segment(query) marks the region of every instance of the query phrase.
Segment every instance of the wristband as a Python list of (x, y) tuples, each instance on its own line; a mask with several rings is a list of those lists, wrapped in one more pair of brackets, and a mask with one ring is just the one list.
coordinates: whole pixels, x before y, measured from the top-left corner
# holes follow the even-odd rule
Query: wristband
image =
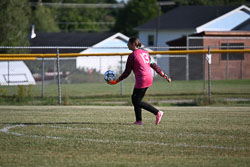
[(168, 79), (169, 78), (167, 74), (164, 74), (163, 77), (164, 79)]
[(164, 74), (163, 77), (165, 79), (169, 82), (172, 82), (172, 79), (166, 74)]
[(112, 85), (117, 84), (117, 81), (115, 80), (111, 81), (108, 81), (108, 84)]

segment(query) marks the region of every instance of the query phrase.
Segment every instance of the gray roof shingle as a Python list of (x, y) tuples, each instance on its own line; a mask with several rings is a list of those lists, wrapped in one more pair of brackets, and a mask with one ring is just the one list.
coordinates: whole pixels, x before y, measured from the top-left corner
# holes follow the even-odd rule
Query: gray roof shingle
[[(206, 23), (233, 10), (237, 8), (239, 6), (180, 6), (160, 16), (160, 25), (159, 29), (161, 30), (174, 29), (193, 29)], [(148, 30), (155, 29), (157, 24), (157, 18), (154, 19), (144, 24), (137, 27), (135, 28), (138, 30)]]
[[(84, 32), (72, 33), (64, 32), (56, 33), (40, 32), (35, 33), (37, 34), (36, 38), (30, 40), (30, 45), (33, 46), (92, 46), (111, 36), (115, 34), (115, 32), (106, 32), (96, 33), (98, 32), (90, 33)], [(33, 49), (32, 48), (31, 53), (56, 53), (56, 49)], [(85, 49), (60, 49), (60, 53), (78, 53)]]

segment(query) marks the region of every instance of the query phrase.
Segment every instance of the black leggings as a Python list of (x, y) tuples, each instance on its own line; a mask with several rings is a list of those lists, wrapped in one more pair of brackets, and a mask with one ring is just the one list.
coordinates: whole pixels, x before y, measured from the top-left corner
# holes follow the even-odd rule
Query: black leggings
[(141, 115), (142, 108), (154, 114), (155, 115), (157, 115), (158, 111), (158, 110), (151, 105), (147, 103), (142, 101), (143, 98), (146, 92), (147, 88), (134, 88), (132, 96), (132, 102), (134, 106), (135, 115), (136, 117), (136, 121), (141, 121), (142, 119), (142, 115), (141, 117), (142, 113)]

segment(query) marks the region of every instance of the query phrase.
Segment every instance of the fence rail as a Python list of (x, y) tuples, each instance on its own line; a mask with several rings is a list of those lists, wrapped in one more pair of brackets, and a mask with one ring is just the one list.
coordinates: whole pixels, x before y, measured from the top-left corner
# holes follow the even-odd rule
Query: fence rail
[[(160, 51), (153, 51), (149, 52), (149, 54), (154, 55), (160, 54), (173, 55), (195, 54), (205, 54), (212, 53), (210, 54), (217, 53), (250, 53), (250, 49), (241, 49), (243, 50), (235, 49), (229, 49), (225, 50), (217, 49), (212, 49), (208, 48), (207, 50), (203, 49), (204, 50), (180, 50)], [(31, 58), (53, 58), (57, 57), (57, 54), (50, 54), (46, 53), (42, 54), (30, 54), (26, 53), (14, 54), (8, 53), (10, 54), (0, 54), (0, 60), (3, 59), (5, 60), (9, 58), (9, 60), (17, 58), (22, 58), (26, 59)], [(60, 57), (65, 58), (71, 57), (88, 56), (123, 56), (131, 54), (129, 52), (125, 53), (121, 53), (117, 52), (118, 53), (60, 53)]]
[[(85, 49), (89, 48), (100, 49), (105, 49), (102, 47), (85, 47), (87, 46), (79, 47), (63, 47), (59, 46), (49, 47), (44, 46), (30, 47), (26, 47), (18, 46), (14, 47), (10, 46), (0, 46), (0, 50), (9, 49), (49, 49), (56, 50), (58, 53), (34, 53), (36, 54), (28, 53), (0, 53), (0, 61), (38, 60), (42, 60), (42, 97), (44, 97), (44, 60), (48, 59), (53, 60), (56, 62), (55, 64), (57, 76), (58, 98), (58, 103), (60, 104), (62, 103), (60, 69), (60, 60), (74, 58), (78, 57), (109, 56), (121, 56), (121, 72), (122, 70), (122, 57), (131, 54), (128, 52), (118, 52), (119, 49), (124, 49), (124, 47), (105, 47), (105, 48), (110, 49), (117, 49), (117, 53), (60, 53), (60, 49)], [(208, 90), (207, 94), (210, 100), (211, 96), (211, 66), (209, 62), (204, 58), (206, 54), (213, 54), (246, 53), (250, 53), (250, 46), (241, 46), (211, 47), (198, 46), (180, 47), (157, 47), (163, 49), (163, 48), (167, 50), (163, 51), (149, 51), (150, 55), (165, 55), (165, 57), (186, 58), (186, 79), (189, 80), (189, 55), (194, 54), (199, 54), (203, 55), (203, 71), (206, 67), (206, 63), (208, 69), (206, 74), (204, 72), (203, 84), (204, 90), (204, 95), (206, 92), (206, 85), (208, 83)], [(121, 86), (121, 95), (123, 95), (123, 83)], [(208, 82), (206, 83), (206, 76), (207, 75)], [(154, 48), (153, 46), (149, 48)], [(8, 71), (9, 74), (9, 68)]]

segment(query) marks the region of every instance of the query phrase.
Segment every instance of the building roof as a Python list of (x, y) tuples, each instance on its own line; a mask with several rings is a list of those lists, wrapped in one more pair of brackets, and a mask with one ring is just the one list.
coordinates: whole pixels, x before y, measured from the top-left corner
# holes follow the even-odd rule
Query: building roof
[[(250, 37), (250, 31), (203, 31), (205, 32), (197, 33), (189, 35), (189, 37)], [(186, 46), (187, 38), (187, 36), (182, 36), (182, 37), (169, 41), (166, 42), (167, 45), (172, 46)]]
[[(160, 24), (159, 26), (159, 30), (182, 29), (194, 29), (219, 17), (237, 8), (239, 6), (180, 6), (164, 14), (159, 17)], [(150, 30), (155, 29), (157, 24), (158, 18), (156, 18), (140, 26), (136, 27), (137, 30)]]
[(248, 19), (239, 25), (234, 28), (233, 30), (250, 30), (250, 18)]
[[(1, 61), (0, 64), (0, 85), (32, 85), (36, 84), (36, 83), (29, 69), (23, 61), (11, 61), (9, 62), (5, 61)], [(8, 74), (9, 72), (9, 76)]]
[[(58, 33), (38, 32), (37, 32), (35, 38), (30, 40), (30, 45), (33, 46), (83, 46), (92, 46), (106, 39), (115, 34), (115, 32), (103, 32), (97, 33), (99, 32), (89, 33), (85, 32), (69, 33), (62, 32)], [(32, 48), (31, 53), (56, 53), (56, 49), (33, 49)], [(60, 49), (60, 53), (78, 53), (84, 50), (85, 49)]]

